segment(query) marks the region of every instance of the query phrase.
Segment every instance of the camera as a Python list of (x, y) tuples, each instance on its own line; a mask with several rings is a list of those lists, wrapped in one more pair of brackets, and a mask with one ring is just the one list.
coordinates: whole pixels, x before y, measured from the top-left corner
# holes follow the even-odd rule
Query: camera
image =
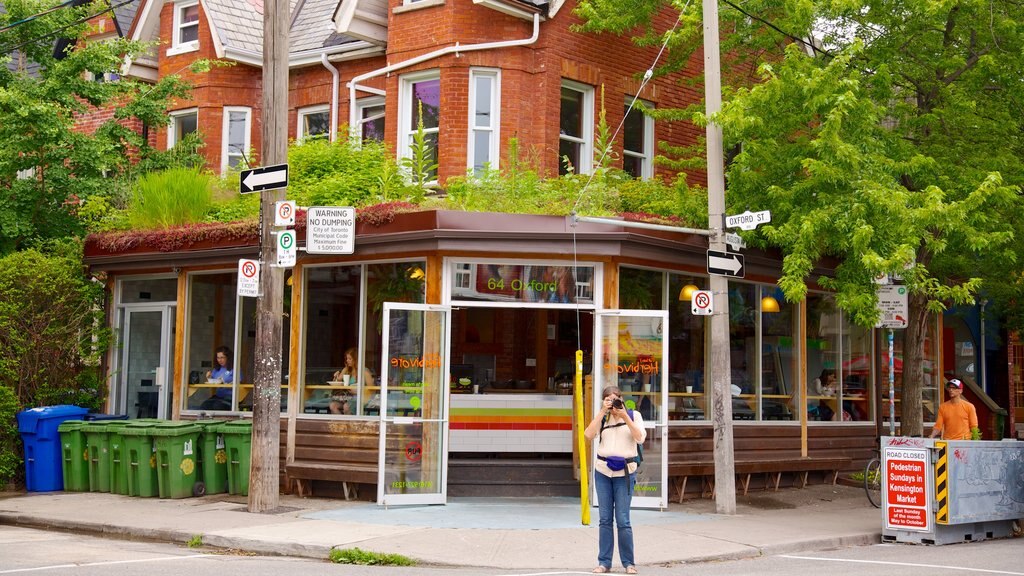
[(612, 401), (612, 408), (617, 409), (623, 409), (624, 405), (622, 400), (619, 398), (617, 398)]

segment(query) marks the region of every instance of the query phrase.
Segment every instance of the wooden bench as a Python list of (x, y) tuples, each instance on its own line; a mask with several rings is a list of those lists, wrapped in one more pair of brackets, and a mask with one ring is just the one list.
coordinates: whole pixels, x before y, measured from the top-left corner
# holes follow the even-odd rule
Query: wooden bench
[[(850, 457), (837, 457), (831, 458), (823, 457), (803, 458), (798, 457), (785, 459), (765, 459), (735, 460), (734, 465), (734, 472), (740, 480), (743, 496), (748, 492), (751, 476), (755, 474), (766, 474), (765, 489), (771, 487), (777, 492), (783, 473), (796, 473), (800, 479), (800, 488), (806, 487), (809, 473), (818, 471), (831, 473), (833, 486), (836, 481), (840, 470), (846, 468), (851, 462)], [(669, 463), (668, 476), (678, 492), (678, 502), (682, 503), (688, 479), (691, 475), (702, 478), (701, 497), (708, 491), (714, 496), (714, 479), (715, 467), (713, 461)]]
[[(295, 461), (286, 465), (286, 472), (289, 479), (295, 481), (296, 490), (299, 497), (303, 497), (312, 493), (312, 480), (341, 482), (345, 499), (349, 500), (358, 497), (357, 485), (361, 483), (370, 484), (376, 484), (378, 480), (378, 465), (338, 462), (308, 461)], [(309, 482), (306, 486), (304, 491), (304, 482)]]

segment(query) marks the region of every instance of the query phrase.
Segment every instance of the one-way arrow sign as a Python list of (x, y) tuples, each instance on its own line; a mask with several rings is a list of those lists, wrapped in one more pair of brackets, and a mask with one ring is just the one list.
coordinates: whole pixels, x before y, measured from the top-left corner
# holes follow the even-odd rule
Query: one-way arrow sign
[(286, 187), (288, 183), (288, 164), (280, 164), (278, 165), (269, 166), (248, 170), (243, 170), (240, 174), (240, 191), (242, 194)]
[(711, 274), (742, 278), (745, 276), (744, 265), (744, 258), (741, 254), (708, 250), (707, 253), (707, 272)]

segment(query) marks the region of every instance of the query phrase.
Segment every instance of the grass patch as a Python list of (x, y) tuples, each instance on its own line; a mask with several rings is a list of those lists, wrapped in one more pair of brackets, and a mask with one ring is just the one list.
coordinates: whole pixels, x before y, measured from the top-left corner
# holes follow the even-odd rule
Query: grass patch
[(186, 543), (187, 547), (191, 549), (198, 548), (203, 546), (203, 539), (201, 534), (195, 534)]
[(405, 556), (399, 554), (381, 553), (366, 551), (356, 548), (349, 549), (331, 549), (329, 556), (329, 560), (335, 563), (343, 564), (366, 565), (389, 566), (411, 566), (415, 565), (414, 560)]

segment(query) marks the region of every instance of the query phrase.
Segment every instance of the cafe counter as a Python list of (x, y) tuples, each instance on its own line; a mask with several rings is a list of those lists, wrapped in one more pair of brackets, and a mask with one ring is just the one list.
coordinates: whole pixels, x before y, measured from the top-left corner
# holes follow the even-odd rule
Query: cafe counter
[(450, 399), (450, 451), (481, 453), (489, 452), (572, 453), (572, 395), (539, 394), (534, 391), (511, 390), (504, 393), (491, 392), (484, 394), (451, 394)]

